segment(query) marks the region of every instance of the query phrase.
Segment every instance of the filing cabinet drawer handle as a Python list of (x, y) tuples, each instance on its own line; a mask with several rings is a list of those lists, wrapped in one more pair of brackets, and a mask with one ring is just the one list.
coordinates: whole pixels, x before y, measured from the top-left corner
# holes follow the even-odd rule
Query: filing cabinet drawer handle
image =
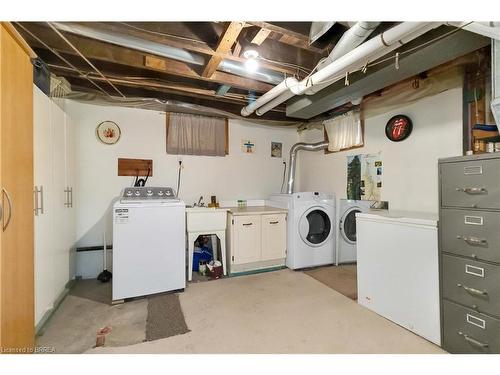
[(467, 194), (480, 194), (487, 193), (487, 191), (485, 188), (479, 187), (468, 187), (464, 188), (456, 188), (456, 191), (463, 192)]
[(467, 335), (460, 331), (459, 330), (458, 334), (464, 337), (465, 340), (470, 343), (476, 346), (483, 348), (488, 348), (489, 346), (490, 345), (481, 342)]
[(468, 287), (462, 284), (458, 283), (457, 286), (457, 287), (461, 287), (468, 292), (472, 294), (474, 294), (484, 296), (488, 294), (488, 292), (483, 290), (479, 290), (474, 288)]
[(277, 224), (280, 222), (278, 221), (270, 221), (269, 224), (274, 224), (272, 225)]
[(243, 226), (250, 226), (254, 223), (243, 223)]
[(472, 237), (460, 236), (461, 235), (457, 236), (457, 239), (461, 239), (466, 242), (473, 245), (482, 245), (487, 244), (487, 240), (485, 239), (480, 238), (471, 236)]

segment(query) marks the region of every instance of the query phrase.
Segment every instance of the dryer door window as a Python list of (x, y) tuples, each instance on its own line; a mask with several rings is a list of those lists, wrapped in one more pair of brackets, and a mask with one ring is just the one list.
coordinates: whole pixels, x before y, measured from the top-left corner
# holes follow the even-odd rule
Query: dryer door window
[(314, 208), (305, 213), (302, 217), (299, 224), (299, 230), (303, 241), (312, 246), (318, 246), (324, 243), (329, 237), (331, 230), (331, 221), (325, 210)]
[(356, 208), (353, 208), (344, 214), (344, 216), (340, 225), (341, 232), (343, 237), (347, 242), (351, 244), (355, 244), (357, 239), (356, 226), (356, 219), (355, 214), (362, 211)]

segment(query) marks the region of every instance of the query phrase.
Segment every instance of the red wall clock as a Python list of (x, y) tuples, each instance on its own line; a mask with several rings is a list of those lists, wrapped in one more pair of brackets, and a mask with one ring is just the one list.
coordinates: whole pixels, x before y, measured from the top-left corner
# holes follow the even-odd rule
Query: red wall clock
[(413, 127), (411, 119), (407, 116), (403, 115), (396, 115), (391, 118), (386, 124), (385, 131), (387, 138), (394, 142), (399, 142), (404, 140), (410, 136)]

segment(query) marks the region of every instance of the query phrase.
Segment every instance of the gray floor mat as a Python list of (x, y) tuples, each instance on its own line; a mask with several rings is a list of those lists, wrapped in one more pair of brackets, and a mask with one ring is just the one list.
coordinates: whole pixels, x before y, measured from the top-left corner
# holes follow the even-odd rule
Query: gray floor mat
[(149, 297), (148, 302), (148, 313), (146, 325), (146, 340), (149, 341), (156, 340), (189, 332), (189, 330), (185, 321), (178, 295), (173, 293), (171, 294), (163, 294)]
[(112, 281), (107, 283), (103, 283), (96, 279), (82, 279), (76, 281), (72, 288), (70, 289), (69, 294), (75, 296), (86, 299), (91, 300), (95, 302), (102, 303), (110, 305), (112, 301)]

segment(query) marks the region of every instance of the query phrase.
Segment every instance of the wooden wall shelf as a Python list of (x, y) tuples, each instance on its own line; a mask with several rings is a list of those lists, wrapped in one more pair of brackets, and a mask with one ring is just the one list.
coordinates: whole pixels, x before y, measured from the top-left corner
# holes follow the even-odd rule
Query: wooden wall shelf
[(147, 159), (136, 159), (118, 158), (118, 176), (138, 176), (142, 177), (147, 176), (149, 170), (149, 177), (153, 176), (153, 160)]

